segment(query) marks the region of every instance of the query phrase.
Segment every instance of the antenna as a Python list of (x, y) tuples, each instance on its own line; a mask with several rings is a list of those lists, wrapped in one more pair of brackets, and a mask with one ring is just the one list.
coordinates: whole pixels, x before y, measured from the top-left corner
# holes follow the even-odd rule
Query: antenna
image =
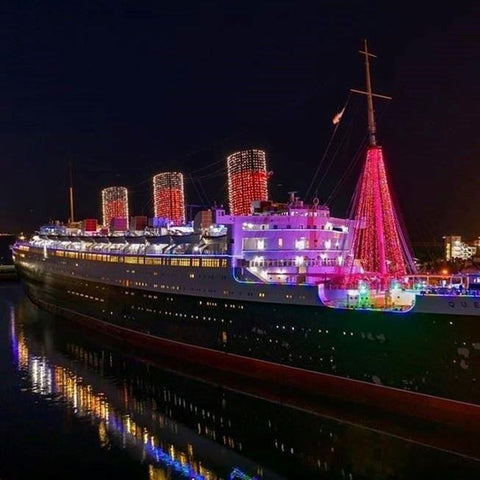
[(290, 191), (289, 193), (288, 191), (289, 197), (289, 203), (291, 206), (295, 204), (295, 193), (296, 195), (297, 191)]
[(359, 50), (359, 53), (365, 55), (366, 90), (366, 91), (351, 89), (351, 92), (363, 94), (367, 96), (368, 129), (369, 133), (369, 145), (374, 146), (377, 144), (376, 139), (376, 127), (374, 115), (373, 101), (373, 97), (376, 97), (391, 100), (391, 97), (372, 93), (369, 57), (376, 58), (376, 56), (368, 52), (367, 40), (365, 38), (364, 43), (364, 50)]

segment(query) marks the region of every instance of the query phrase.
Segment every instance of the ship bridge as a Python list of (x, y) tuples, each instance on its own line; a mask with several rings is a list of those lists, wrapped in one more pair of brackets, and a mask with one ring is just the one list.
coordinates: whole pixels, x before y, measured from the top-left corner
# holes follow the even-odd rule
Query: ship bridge
[(237, 259), (237, 265), (245, 269), (245, 274), (262, 282), (275, 283), (317, 283), (327, 276), (337, 275), (347, 266), (354, 266), (351, 254), (353, 221), (346, 219), (332, 217), (328, 208), (317, 204), (307, 206), (298, 200), (287, 206), (283, 205), (279, 206), (270, 202), (259, 202), (258, 206), (253, 206), (251, 214), (238, 216), (227, 215), (223, 210), (216, 210), (215, 224), (226, 224), (231, 231), (231, 252), (233, 257)]

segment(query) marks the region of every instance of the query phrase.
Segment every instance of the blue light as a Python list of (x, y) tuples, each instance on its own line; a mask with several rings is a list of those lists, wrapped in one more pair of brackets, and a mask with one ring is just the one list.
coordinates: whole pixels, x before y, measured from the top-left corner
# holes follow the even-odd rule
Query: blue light
[(156, 460), (167, 465), (172, 467), (175, 471), (188, 478), (194, 480), (205, 480), (204, 476), (197, 473), (188, 465), (182, 463), (174, 459), (168, 454), (159, 447), (146, 444), (145, 446), (148, 452), (155, 457)]
[[(188, 465), (185, 465), (174, 459), (167, 453), (159, 447), (153, 446), (148, 443), (144, 445), (146, 452), (158, 463), (161, 463), (172, 468), (181, 475), (189, 478), (189, 480), (205, 480), (204, 476), (197, 473)], [(123, 435), (127, 434), (134, 439), (136, 438), (126, 430), (121, 420), (113, 416), (109, 420), (110, 426), (118, 433)]]
[(229, 480), (233, 480), (237, 479), (242, 480), (258, 480), (258, 478), (244, 473), (237, 467), (235, 467), (230, 474), (229, 479)]

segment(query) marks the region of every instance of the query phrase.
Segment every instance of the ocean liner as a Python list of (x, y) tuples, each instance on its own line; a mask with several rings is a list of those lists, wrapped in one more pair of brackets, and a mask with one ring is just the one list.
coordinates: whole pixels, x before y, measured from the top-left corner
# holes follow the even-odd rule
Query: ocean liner
[(476, 296), (477, 277), (417, 275), (391, 199), (381, 147), (377, 142), (372, 98), (383, 96), (372, 93), (369, 62), (373, 56), (364, 44), (366, 91), (353, 91), (367, 95), (369, 144), (356, 196), (355, 211), (351, 218), (336, 218), (316, 199), (308, 205), (293, 193), (286, 203), (276, 203), (268, 199), (264, 151), (254, 149), (237, 152), (228, 157), (230, 211), (217, 207), (197, 214), (191, 224), (183, 225), (183, 176), (173, 171), (154, 176), (155, 216), (150, 223), (127, 228), (128, 205), (125, 189), (115, 186), (102, 192), (104, 219), (101, 229), (93, 222), (45, 225), (29, 239), (18, 240), (12, 248), (15, 265), (30, 299), (39, 306), (151, 351), (242, 374), (305, 392), (318, 393), (447, 421), (480, 420), (480, 391), (477, 387), (480, 371), (480, 296)]

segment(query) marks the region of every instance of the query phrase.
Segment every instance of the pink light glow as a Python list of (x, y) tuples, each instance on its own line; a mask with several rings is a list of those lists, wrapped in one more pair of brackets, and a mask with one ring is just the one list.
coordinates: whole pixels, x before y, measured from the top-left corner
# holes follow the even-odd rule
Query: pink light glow
[(360, 260), (366, 272), (373, 272), (385, 275), (405, 275), (407, 271), (407, 263), (401, 243), (401, 231), (395, 212), (387, 179), (382, 149), (380, 146), (372, 146), (368, 148), (365, 166), (360, 181), (360, 190), (355, 212), (356, 225), (365, 227), (356, 229), (353, 242), (355, 257)]

